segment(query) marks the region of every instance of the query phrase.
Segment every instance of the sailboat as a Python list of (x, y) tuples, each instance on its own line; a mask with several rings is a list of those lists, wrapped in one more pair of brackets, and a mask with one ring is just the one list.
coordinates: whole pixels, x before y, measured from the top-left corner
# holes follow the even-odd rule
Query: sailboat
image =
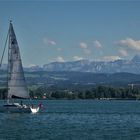
[[(7, 75), (8, 85), (7, 83), (8, 91), (7, 101), (4, 105), (0, 106), (0, 112), (4, 112), (19, 113), (27, 113), (33, 112), (31, 113), (36, 113), (39, 111), (40, 107), (41, 106), (35, 106), (28, 104), (30, 105), (23, 104), (23, 99), (27, 99), (30, 100), (30, 98), (27, 87), (24, 75), (23, 67), (22, 66), (22, 62), (20, 54), (19, 46), (17, 40), (14, 30), (13, 25), (11, 20), (10, 23), (7, 37), (6, 42), (8, 42), (8, 77)], [(5, 47), (4, 50), (5, 52)], [(3, 60), (3, 55), (2, 58)]]

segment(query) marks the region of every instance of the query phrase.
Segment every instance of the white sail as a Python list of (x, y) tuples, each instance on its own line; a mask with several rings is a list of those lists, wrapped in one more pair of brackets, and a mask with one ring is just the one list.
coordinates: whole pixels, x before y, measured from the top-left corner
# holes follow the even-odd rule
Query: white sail
[(8, 98), (29, 98), (29, 95), (26, 84), (24, 74), (21, 60), (19, 48), (15, 33), (14, 32), (13, 26), (11, 22), (10, 24), (9, 31), (9, 44), (8, 48), (9, 46), (8, 53)]

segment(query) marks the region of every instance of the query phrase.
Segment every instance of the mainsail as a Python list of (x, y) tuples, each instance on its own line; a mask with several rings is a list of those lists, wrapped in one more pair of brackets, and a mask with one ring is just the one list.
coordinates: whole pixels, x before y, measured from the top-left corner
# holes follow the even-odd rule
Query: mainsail
[(29, 98), (29, 95), (25, 80), (22, 64), (20, 54), (19, 48), (15, 33), (13, 27), (12, 23), (10, 22), (9, 32), (9, 36), (8, 53), (8, 98)]

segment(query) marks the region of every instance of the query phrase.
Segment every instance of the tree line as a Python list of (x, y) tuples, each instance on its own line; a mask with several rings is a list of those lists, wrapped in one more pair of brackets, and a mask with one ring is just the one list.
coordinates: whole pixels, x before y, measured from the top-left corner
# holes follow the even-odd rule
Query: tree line
[[(138, 88), (130, 89), (132, 88), (124, 87), (117, 87), (101, 86), (97, 86), (99, 87), (95, 87), (88, 89), (81, 89), (83, 90), (78, 89), (74, 90), (64, 89), (58, 90), (60, 89), (51, 90), (46, 89), (48, 88), (43, 87), (29, 88), (29, 93), (31, 98), (40, 99), (140, 99), (140, 89)], [(0, 89), (0, 99), (6, 99), (7, 95), (7, 89)]]

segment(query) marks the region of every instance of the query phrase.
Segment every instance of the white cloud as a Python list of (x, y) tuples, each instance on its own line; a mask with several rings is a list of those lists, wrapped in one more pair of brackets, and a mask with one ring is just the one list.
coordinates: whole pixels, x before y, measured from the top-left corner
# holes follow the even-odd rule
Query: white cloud
[(48, 44), (52, 45), (56, 45), (56, 42), (52, 40), (48, 40)]
[(49, 61), (50, 63), (55, 62), (65, 62), (64, 58), (61, 56), (59, 56), (50, 60)]
[(47, 38), (43, 38), (43, 43), (47, 45), (56, 45), (56, 42), (53, 40), (51, 40)]
[(123, 49), (120, 49), (118, 50), (121, 56), (124, 57), (128, 56), (128, 52), (127, 51)]
[(58, 62), (65, 62), (64, 58), (62, 56), (58, 56), (55, 60)]
[(37, 67), (37, 65), (33, 64), (29, 64), (28, 66), (29, 68), (32, 67)]
[(138, 51), (140, 51), (140, 40), (135, 40), (131, 38), (126, 38), (126, 39), (118, 41), (117, 44), (121, 46), (129, 47), (131, 49)]
[(119, 56), (104, 56), (103, 59), (105, 61), (113, 61), (121, 59), (121, 57)]
[(83, 59), (83, 58), (78, 56), (75, 56), (74, 55), (73, 60), (78, 61)]
[(97, 48), (102, 48), (102, 47), (101, 43), (97, 40), (93, 41), (94, 46)]
[(83, 42), (82, 42), (78, 45), (80, 45), (80, 48), (82, 48), (85, 54), (90, 54), (91, 52), (89, 49), (87, 44)]
[(81, 41), (80, 46), (81, 48), (86, 49), (88, 48), (88, 45), (86, 43), (82, 42)]

